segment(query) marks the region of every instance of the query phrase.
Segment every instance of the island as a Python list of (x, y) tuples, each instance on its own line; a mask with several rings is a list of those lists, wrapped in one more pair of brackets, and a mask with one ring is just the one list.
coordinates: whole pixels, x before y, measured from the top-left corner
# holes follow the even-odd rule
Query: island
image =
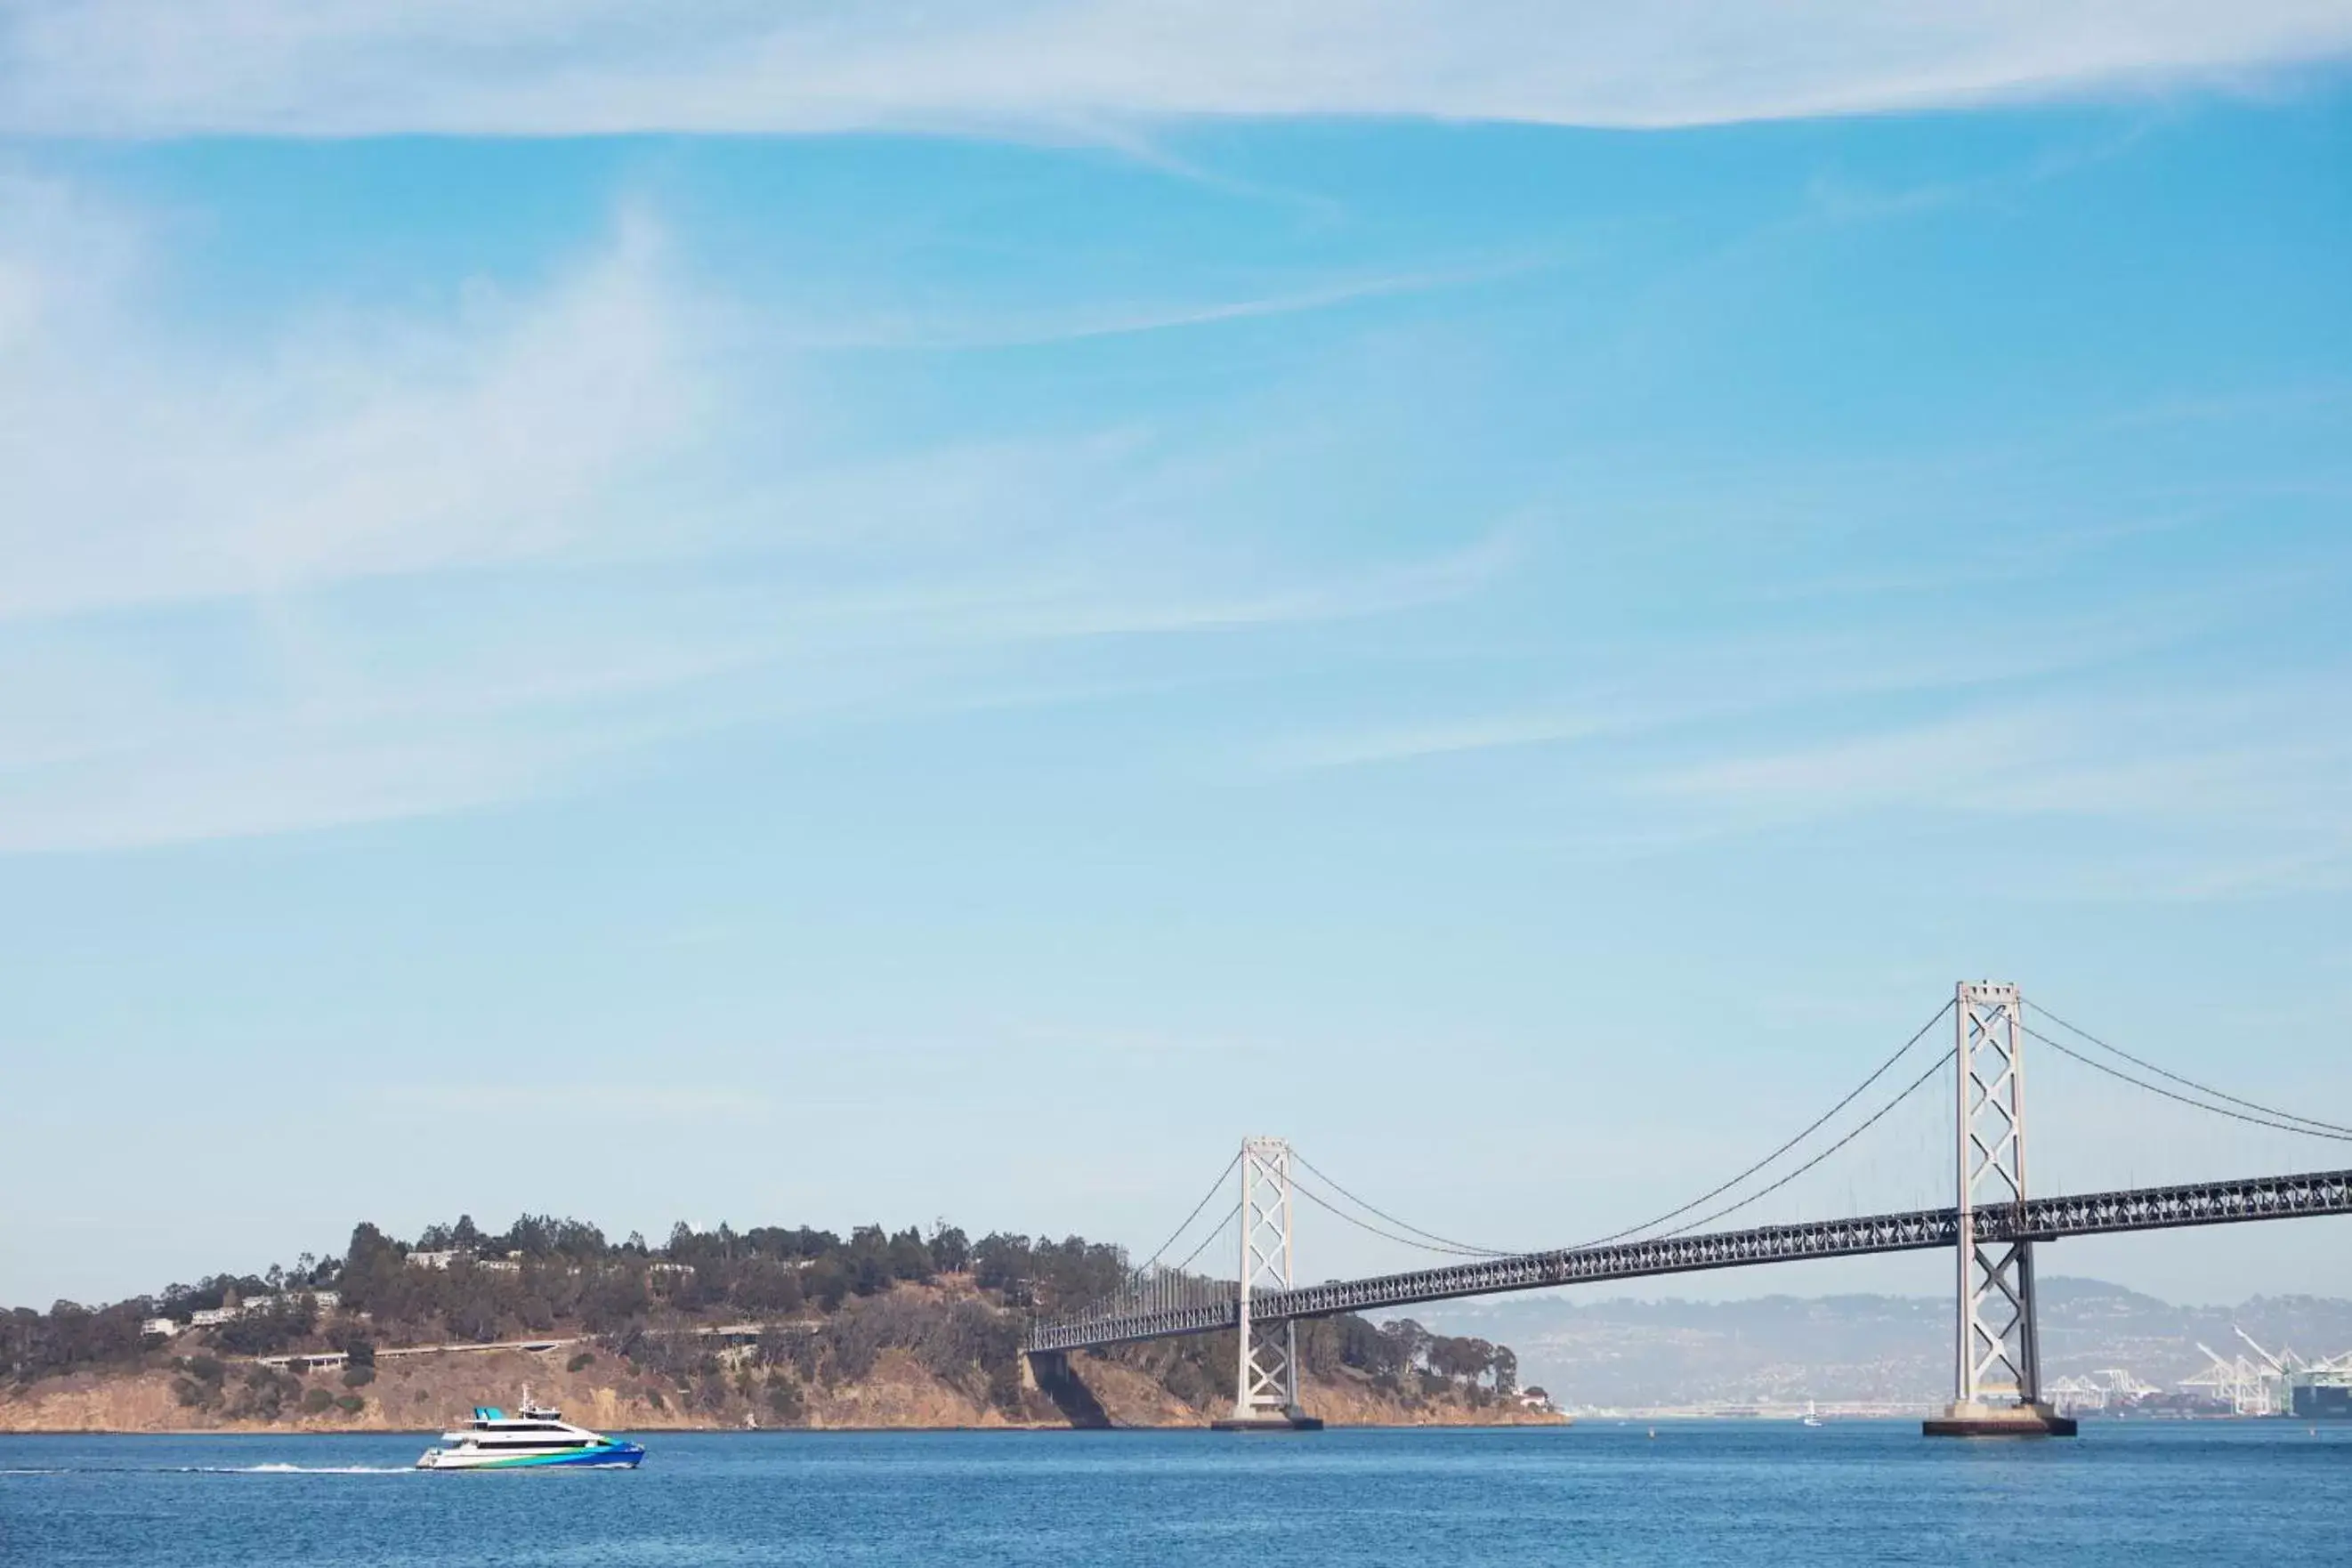
[[(1230, 1332), (1155, 1342), (1072, 1357), (1069, 1375), (1038, 1383), (1019, 1347), (1030, 1314), (1096, 1299), (1126, 1279), (1130, 1262), (1116, 1246), (992, 1231), (976, 1241), (945, 1221), (924, 1230), (676, 1227), (659, 1247), (634, 1234), (616, 1244), (584, 1221), (525, 1215), (501, 1234), (487, 1234), (467, 1216), (402, 1241), (362, 1222), (339, 1257), (304, 1256), (256, 1275), (222, 1274), (100, 1307), (68, 1302), (0, 1312), (0, 1431), (432, 1430), (474, 1405), (511, 1398), (524, 1386), (598, 1429), (1203, 1426), (1232, 1405), (1234, 1346)], [(1520, 1389), (1513, 1351), (1483, 1339), (1434, 1333), (1414, 1322), (1339, 1316), (1298, 1324), (1305, 1406), (1331, 1425), (1493, 1425), (1564, 1422), (1539, 1390)]]

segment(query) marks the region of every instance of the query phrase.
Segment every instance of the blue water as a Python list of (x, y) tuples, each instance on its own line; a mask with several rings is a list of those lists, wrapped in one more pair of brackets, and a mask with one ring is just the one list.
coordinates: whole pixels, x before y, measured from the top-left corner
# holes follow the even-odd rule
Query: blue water
[(1282, 1436), (1206, 1434), (653, 1434), (640, 1471), (466, 1475), (407, 1470), (425, 1438), (402, 1436), (0, 1437), (0, 1562), (9, 1568), (485, 1563), (620, 1568), (641, 1564), (1231, 1564), (1812, 1563), (2352, 1563), (2352, 1430), (2271, 1423), (2088, 1426), (2074, 1442), (1926, 1441), (1914, 1424), (1837, 1422), (1817, 1430), (1764, 1423), (1671, 1424), (1492, 1431), (1340, 1431)]

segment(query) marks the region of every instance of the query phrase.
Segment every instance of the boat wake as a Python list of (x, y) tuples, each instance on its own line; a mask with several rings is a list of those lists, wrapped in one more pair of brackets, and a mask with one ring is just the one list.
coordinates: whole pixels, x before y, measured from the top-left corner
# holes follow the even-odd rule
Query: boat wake
[(0, 1477), (58, 1477), (93, 1475), (165, 1474), (203, 1475), (404, 1475), (415, 1473), (412, 1466), (300, 1466), (285, 1463), (265, 1463), (243, 1466), (104, 1466), (0, 1467)]
[(278, 1475), (402, 1475), (414, 1473), (414, 1467), (353, 1466), (301, 1466), (286, 1463), (266, 1463), (247, 1466), (203, 1466), (180, 1468), (180, 1473), (201, 1474)]

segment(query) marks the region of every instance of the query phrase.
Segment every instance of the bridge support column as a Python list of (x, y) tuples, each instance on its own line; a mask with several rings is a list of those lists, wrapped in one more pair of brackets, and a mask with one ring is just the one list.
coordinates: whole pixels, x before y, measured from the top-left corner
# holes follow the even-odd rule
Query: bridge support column
[(1244, 1142), (1239, 1165), (1241, 1182), (1236, 1400), (1231, 1415), (1212, 1424), (1218, 1430), (1319, 1430), (1322, 1421), (1305, 1413), (1297, 1395), (1298, 1366), (1295, 1324), (1290, 1320), (1258, 1321), (1252, 1313), (1254, 1289), (1288, 1289), (1293, 1281), (1291, 1152), (1286, 1141), (1252, 1137)]
[(2021, 998), (2016, 985), (1962, 982), (1956, 992), (1958, 1282), (1955, 1399), (1942, 1416), (1923, 1423), (1928, 1436), (2073, 1436), (2077, 1424), (2055, 1412), (2042, 1395), (2032, 1242), (1979, 1242), (1975, 1216), (1983, 1209), (2024, 1205), (2026, 1191)]
[(1057, 1352), (1034, 1352), (1021, 1355), (1023, 1389), (1041, 1393), (1051, 1402), (1074, 1429), (1108, 1429), (1113, 1424), (1107, 1410), (1074, 1368), (1067, 1353)]

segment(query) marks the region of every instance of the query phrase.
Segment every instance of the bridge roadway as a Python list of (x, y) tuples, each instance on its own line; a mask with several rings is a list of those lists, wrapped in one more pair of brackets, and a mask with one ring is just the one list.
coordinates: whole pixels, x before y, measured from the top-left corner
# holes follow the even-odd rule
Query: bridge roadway
[[(1958, 1210), (1950, 1207), (1828, 1221), (1774, 1226), (1507, 1256), (1426, 1269), (1252, 1293), (1253, 1321), (1304, 1318), (1562, 1285), (1789, 1261), (1956, 1247), (1958, 1240)], [(2064, 1237), (2352, 1213), (2352, 1171), (2338, 1171), (2031, 1199), (2021, 1205), (1975, 1211), (1976, 1233), (1979, 1241), (2053, 1240)], [(1036, 1322), (1025, 1350), (1056, 1352), (1233, 1329), (1238, 1322), (1238, 1300), (1231, 1296), (1207, 1303), (1099, 1315), (1077, 1312)]]

